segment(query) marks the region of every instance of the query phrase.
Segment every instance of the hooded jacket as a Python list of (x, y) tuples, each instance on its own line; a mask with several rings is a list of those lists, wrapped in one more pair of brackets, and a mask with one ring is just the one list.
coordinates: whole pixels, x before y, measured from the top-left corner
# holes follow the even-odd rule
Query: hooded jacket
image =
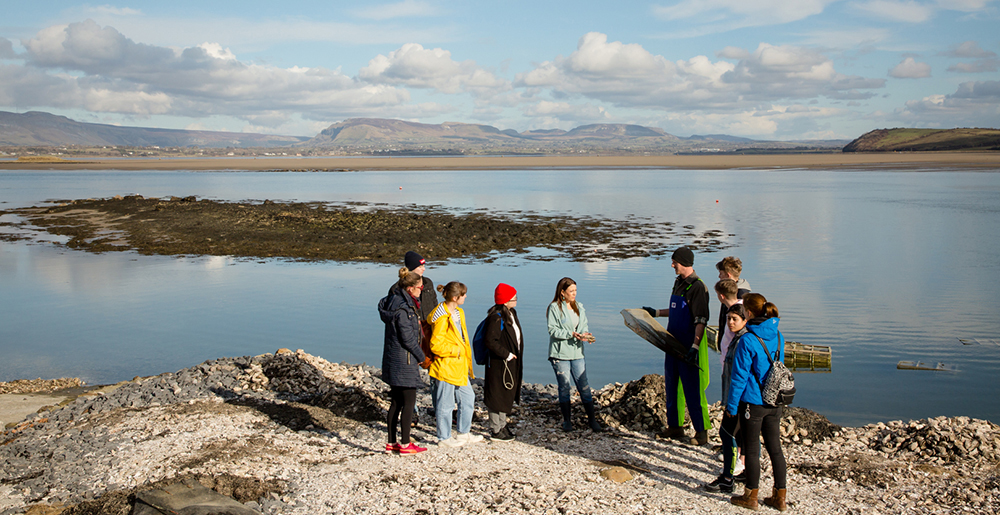
[[(426, 320), (434, 308), (438, 304), (437, 295), (434, 284), (428, 277), (422, 275), (422, 284), (423, 288), (420, 295), (420, 310), (421, 320)], [(388, 293), (390, 296), (397, 292), (404, 291), (402, 287), (400, 279), (389, 288)]]
[(420, 346), (421, 333), (420, 326), (420, 316), (412, 297), (404, 290), (396, 292), (385, 297), (379, 302), (378, 310), (385, 327), (382, 366), (382, 380), (391, 386), (419, 388), (424, 386), (420, 376), (419, 365), (425, 358)]
[(747, 333), (742, 336), (736, 346), (730, 380), (729, 390), (726, 401), (726, 412), (736, 416), (739, 402), (757, 405), (763, 405), (760, 388), (760, 384), (766, 376), (771, 365), (757, 336), (763, 341), (772, 357), (778, 352), (774, 362), (784, 361), (784, 340), (778, 328), (779, 318), (755, 318), (746, 325)]
[(430, 349), (434, 359), (428, 371), (430, 376), (438, 380), (457, 386), (463, 386), (469, 384), (469, 379), (474, 377), (472, 365), (473, 361), (470, 343), (471, 337), (467, 331), (464, 312), (461, 308), (457, 308), (460, 317), (461, 335), (457, 330), (446, 303), (441, 302), (426, 319), (432, 325), (432, 334), (430, 342)]

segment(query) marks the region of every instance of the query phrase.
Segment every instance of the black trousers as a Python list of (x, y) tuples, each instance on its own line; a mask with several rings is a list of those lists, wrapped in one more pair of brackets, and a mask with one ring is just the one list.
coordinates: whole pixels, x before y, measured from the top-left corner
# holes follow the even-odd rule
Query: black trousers
[(782, 408), (754, 405), (741, 402), (739, 406), (737, 415), (740, 419), (741, 431), (744, 437), (743, 450), (745, 457), (745, 467), (747, 479), (746, 488), (751, 489), (759, 488), (760, 476), (760, 440), (763, 435), (764, 445), (770, 457), (774, 479), (774, 488), (782, 489), (786, 487), (787, 464), (781, 447), (780, 434), (780, 421), (782, 414)]
[(410, 442), (410, 432), (416, 397), (416, 388), (406, 387), (391, 386), (390, 393), (390, 398), (391, 404), (389, 409), (387, 422), (388, 428), (388, 443), (396, 443), (397, 439), (397, 425), (400, 425), (399, 438), (399, 442), (403, 445), (408, 445)]

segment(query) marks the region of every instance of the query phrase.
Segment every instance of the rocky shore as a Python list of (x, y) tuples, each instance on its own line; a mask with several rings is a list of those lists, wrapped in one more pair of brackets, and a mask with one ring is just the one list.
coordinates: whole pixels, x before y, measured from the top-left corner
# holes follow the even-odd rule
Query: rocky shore
[[(214, 360), (189, 368), (84, 392), (70, 403), (45, 409), (7, 427), (0, 436), (0, 514), (129, 514), (141, 493), (173, 483), (195, 482), (238, 501), (248, 510), (270, 514), (365, 513), (741, 513), (745, 510), (729, 505), (728, 496), (699, 489), (720, 472), (718, 441), (699, 447), (656, 438), (665, 420), (662, 376), (649, 375), (627, 384), (612, 384), (595, 393), (606, 432), (596, 434), (585, 428), (582, 408), (576, 413), (577, 429), (569, 434), (557, 429), (559, 413), (555, 385), (524, 385), (522, 404), (511, 417), (518, 438), (512, 442), (485, 442), (453, 449), (435, 447), (432, 417), (423, 411), (413, 438), (431, 450), (414, 456), (384, 455), (387, 386), (373, 367), (333, 363), (301, 351), (280, 350), (274, 354)], [(988, 421), (957, 417), (881, 423), (856, 428), (839, 427), (807, 409), (789, 408), (782, 421), (791, 508), (796, 513), (1000, 513), (1000, 427)], [(478, 408), (472, 431), (484, 433), (485, 410)], [(769, 491), (771, 483), (766, 459), (760, 488)], [(431, 406), (426, 389), (417, 396), (421, 409)], [(718, 404), (711, 409), (716, 419), (722, 417)]]

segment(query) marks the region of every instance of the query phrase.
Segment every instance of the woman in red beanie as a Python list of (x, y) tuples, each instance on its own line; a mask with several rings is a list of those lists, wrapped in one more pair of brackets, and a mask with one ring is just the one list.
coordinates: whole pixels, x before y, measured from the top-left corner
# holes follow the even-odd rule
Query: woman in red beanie
[(497, 441), (512, 441), (515, 436), (507, 426), (507, 414), (511, 412), (514, 403), (519, 403), (523, 369), (523, 336), (515, 308), (517, 303), (516, 289), (502, 282), (497, 287), (494, 295), (495, 305), (488, 310), (484, 341), (489, 353), (485, 375), (484, 392), (484, 403), (488, 408), (491, 439)]

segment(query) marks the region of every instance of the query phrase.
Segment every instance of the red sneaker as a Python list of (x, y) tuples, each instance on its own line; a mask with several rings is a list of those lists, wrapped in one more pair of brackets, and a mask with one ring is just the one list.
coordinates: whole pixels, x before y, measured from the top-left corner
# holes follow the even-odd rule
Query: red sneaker
[(406, 446), (401, 446), (397, 449), (400, 455), (414, 454), (426, 451), (428, 448), (419, 447), (412, 442)]
[(400, 452), (400, 445), (397, 443), (387, 443), (385, 449), (385, 453), (388, 454), (396, 453)]

